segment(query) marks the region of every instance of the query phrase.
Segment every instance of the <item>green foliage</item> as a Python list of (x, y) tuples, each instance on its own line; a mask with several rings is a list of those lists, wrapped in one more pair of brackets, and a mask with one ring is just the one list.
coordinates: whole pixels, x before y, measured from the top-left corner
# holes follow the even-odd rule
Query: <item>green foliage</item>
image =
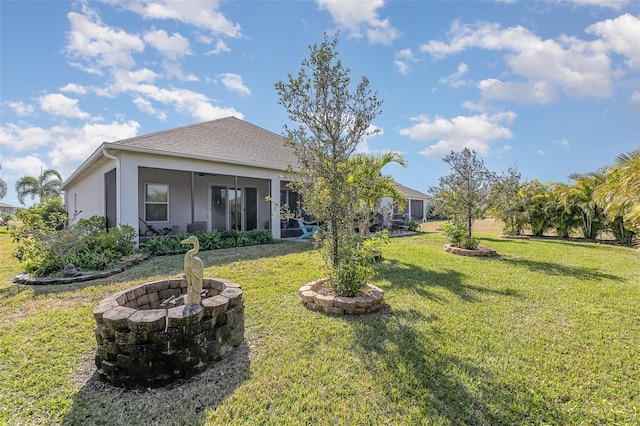
[(475, 238), (468, 235), (466, 228), (464, 225), (453, 223), (455, 222), (445, 222), (442, 227), (443, 233), (447, 238), (448, 242), (453, 246), (471, 250), (476, 250), (480, 242)]
[(57, 211), (55, 199), (47, 199), (35, 207), (20, 212), (23, 225), (12, 232), (13, 239), (18, 245), (14, 255), (23, 265), (27, 272), (40, 276), (60, 273), (69, 262), (86, 270), (104, 270), (118, 263), (122, 257), (133, 253), (135, 249), (135, 230), (126, 224), (116, 228), (106, 229), (106, 218), (99, 216), (94, 216), (88, 219), (81, 219), (73, 226), (65, 227), (66, 215)]
[(489, 199), (489, 213), (502, 223), (502, 233), (508, 235), (517, 235), (521, 234), (526, 223), (524, 199), (521, 195), (521, 185), (520, 181), (521, 175), (514, 168), (509, 168), (506, 174), (499, 176), (494, 182), (491, 188), (491, 193)]
[(443, 159), (450, 167), (451, 171), (449, 175), (440, 177), (438, 187), (431, 187), (429, 191), (432, 196), (432, 202), (436, 213), (448, 218), (457, 224), (466, 224), (467, 237), (471, 238), (473, 220), (484, 218), (490, 206), (491, 189), (496, 177), (494, 173), (485, 168), (483, 160), (476, 156), (476, 152), (465, 148), (462, 152), (452, 152)]
[[(198, 232), (194, 234), (198, 239), (201, 251), (265, 244), (273, 243), (272, 233), (268, 230), (253, 230), (245, 232), (235, 230), (221, 231), (214, 230), (209, 232)], [(173, 236), (152, 236), (141, 249), (153, 255), (169, 255), (186, 253), (190, 246), (181, 244), (180, 241), (186, 239), (190, 234), (183, 233)]]
[(384, 196), (390, 196), (402, 202), (390, 176), (380, 174), (382, 167), (390, 162), (404, 163), (403, 157), (398, 152), (389, 152), (379, 157), (367, 155), (354, 155), (358, 142), (380, 131), (371, 127), (371, 122), (381, 111), (381, 102), (370, 88), (368, 79), (363, 77), (358, 85), (351, 92), (349, 72), (341, 63), (337, 49), (338, 39), (329, 40), (325, 34), (324, 42), (310, 46), (310, 57), (302, 61), (302, 68), (296, 76), (289, 74), (287, 82), (278, 82), (275, 86), (279, 96), (278, 103), (285, 108), (291, 121), (299, 124), (297, 128), (285, 127), (285, 143), (292, 148), (297, 159), (295, 167), (290, 167), (290, 188), (299, 193), (303, 201), (302, 209), (324, 226), (319, 228), (316, 241), (321, 244), (326, 269), (331, 272), (333, 279), (347, 281), (335, 283), (338, 294), (353, 293), (355, 282), (364, 285), (363, 277), (368, 274), (364, 259), (367, 255), (355, 232), (356, 225), (368, 221), (369, 214)]
[(56, 169), (47, 169), (38, 177), (28, 176), (24, 176), (17, 181), (15, 187), (19, 203), (24, 204), (25, 197), (30, 196), (32, 200), (37, 196), (40, 202), (42, 202), (51, 197), (60, 197), (60, 188), (62, 184), (62, 176)]
[(414, 232), (418, 231), (420, 227), (419, 223), (414, 221), (411, 221), (408, 225), (408, 230)]
[(329, 275), (330, 279), (329, 286), (335, 293), (342, 296), (351, 297), (359, 295), (364, 287), (374, 274), (374, 270), (373, 265), (376, 259), (380, 254), (380, 246), (388, 242), (388, 238), (386, 234), (370, 238), (355, 237), (354, 244), (341, 246), (340, 262), (334, 270), (329, 271)]

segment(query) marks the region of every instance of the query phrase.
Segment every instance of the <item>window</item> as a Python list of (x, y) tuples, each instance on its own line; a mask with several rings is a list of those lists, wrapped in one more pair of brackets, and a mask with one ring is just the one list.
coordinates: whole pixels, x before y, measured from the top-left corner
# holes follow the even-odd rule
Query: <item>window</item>
[(168, 195), (169, 189), (167, 184), (145, 184), (145, 220), (151, 222), (166, 222), (169, 220), (168, 215)]

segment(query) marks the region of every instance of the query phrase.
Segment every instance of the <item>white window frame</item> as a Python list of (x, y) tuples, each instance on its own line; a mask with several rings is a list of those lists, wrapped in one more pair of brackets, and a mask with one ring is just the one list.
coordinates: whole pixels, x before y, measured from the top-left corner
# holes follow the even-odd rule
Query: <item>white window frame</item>
[[(169, 216), (170, 209), (169, 208), (169, 202), (170, 198), (169, 189), (169, 184), (163, 183), (145, 183), (144, 188), (144, 203), (145, 221), (151, 223), (161, 223), (170, 221)], [(162, 186), (166, 187), (167, 198), (166, 202), (158, 202), (152, 201), (154, 202), (147, 201), (148, 187), (151, 185)], [(147, 205), (166, 205), (166, 220), (152, 221), (148, 220), (147, 215)]]

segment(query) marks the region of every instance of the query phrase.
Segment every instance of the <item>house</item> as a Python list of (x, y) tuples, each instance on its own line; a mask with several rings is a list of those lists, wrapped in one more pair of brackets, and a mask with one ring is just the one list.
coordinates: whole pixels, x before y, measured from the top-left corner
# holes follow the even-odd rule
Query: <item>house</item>
[(141, 237), (151, 227), (156, 230), (169, 230), (173, 233), (199, 230), (256, 229), (271, 229), (274, 238), (280, 238), (281, 221), (267, 196), (276, 201), (291, 196), (282, 175), (289, 163), (295, 161), (293, 151), (283, 145), (283, 137), (235, 117), (228, 117), (215, 120), (113, 142), (105, 142), (62, 184), (67, 212), (78, 219), (97, 215), (106, 217), (108, 228), (124, 223), (140, 230)]
[[(63, 184), (61, 188), (65, 195), (65, 206), (69, 216), (79, 219), (96, 215), (107, 217), (107, 227), (125, 224), (139, 230), (140, 242), (152, 232), (173, 233), (194, 231), (235, 229), (239, 230), (270, 229), (274, 239), (299, 235), (301, 231), (297, 224), (280, 218), (279, 209), (270, 200), (293, 207), (299, 203), (299, 195), (288, 188), (285, 172), (289, 164), (294, 164), (296, 160), (292, 149), (284, 145), (283, 137), (235, 117), (229, 117), (112, 142), (103, 142), (91, 155)], [(411, 214), (421, 218), (426, 217), (423, 200), (425, 195), (401, 186), (403, 194), (408, 195)]]
[(11, 216), (15, 216), (15, 215), (19, 209), (18, 207), (15, 207), (5, 203), (0, 202), (0, 213), (7, 213), (11, 215)]
[(426, 194), (397, 183), (396, 184), (396, 188), (400, 193), (404, 195), (406, 201), (404, 210), (401, 212), (396, 212), (402, 214), (407, 215), (410, 221), (426, 221), (429, 214), (430, 206), (431, 206), (430, 201), (431, 197)]

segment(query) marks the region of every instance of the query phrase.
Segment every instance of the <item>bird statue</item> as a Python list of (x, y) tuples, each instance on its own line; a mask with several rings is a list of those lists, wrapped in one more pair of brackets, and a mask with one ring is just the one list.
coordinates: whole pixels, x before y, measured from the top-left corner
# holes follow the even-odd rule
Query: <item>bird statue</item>
[(184, 269), (187, 282), (187, 292), (185, 304), (200, 304), (201, 300), (201, 293), (203, 282), (203, 277), (204, 265), (201, 259), (195, 255), (199, 250), (199, 240), (193, 235), (181, 241), (181, 244), (193, 244), (194, 247), (185, 254), (184, 263)]

